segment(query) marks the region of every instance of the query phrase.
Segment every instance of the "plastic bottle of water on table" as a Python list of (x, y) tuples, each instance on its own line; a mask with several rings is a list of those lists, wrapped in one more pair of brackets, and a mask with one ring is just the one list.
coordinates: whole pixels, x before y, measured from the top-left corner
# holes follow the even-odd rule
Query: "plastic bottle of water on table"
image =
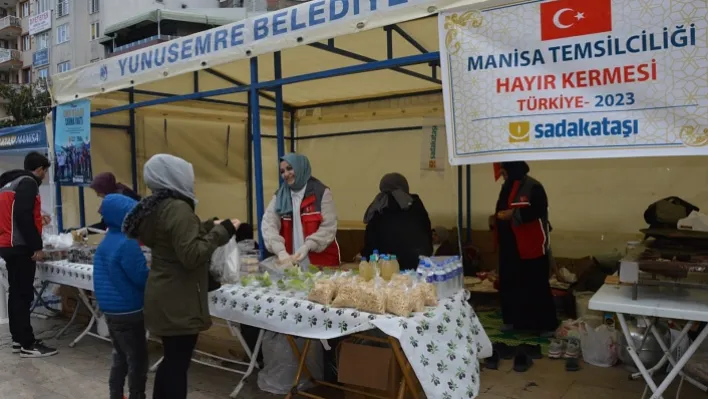
[(448, 297), (447, 287), (446, 276), (444, 268), (442, 265), (436, 263), (433, 267), (434, 273), (434, 277), (436, 288), (438, 294), (438, 298), (441, 299)]

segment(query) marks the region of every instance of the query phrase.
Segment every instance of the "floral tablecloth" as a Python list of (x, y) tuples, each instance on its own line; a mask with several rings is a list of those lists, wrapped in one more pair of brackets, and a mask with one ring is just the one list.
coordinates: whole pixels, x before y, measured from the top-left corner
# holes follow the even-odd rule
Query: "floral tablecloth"
[(479, 359), (492, 356), (492, 345), (473, 309), (467, 302), (468, 292), (461, 291), (452, 297), (442, 300), (439, 306), (409, 318), (402, 318), (389, 315), (374, 315), (350, 309), (331, 308), (307, 301), (304, 293), (291, 291), (283, 292), (273, 287), (269, 288), (243, 287), (239, 285), (227, 285), (210, 294), (210, 313), (216, 317), (276, 332), (305, 338), (325, 340), (377, 328), (400, 341), (402, 347), (428, 398), (445, 399), (476, 397), (479, 393), (480, 381)]
[[(44, 282), (50, 283), (45, 290), (42, 296), (43, 301), (53, 308), (59, 311), (61, 304), (61, 299), (55, 292), (58, 285), (65, 285), (88, 290), (93, 291), (93, 265), (71, 263), (64, 261), (54, 261), (50, 262), (38, 262), (35, 277), (34, 286), (38, 291)], [(0, 282), (5, 288), (9, 287), (6, 265), (4, 261), (0, 259)]]

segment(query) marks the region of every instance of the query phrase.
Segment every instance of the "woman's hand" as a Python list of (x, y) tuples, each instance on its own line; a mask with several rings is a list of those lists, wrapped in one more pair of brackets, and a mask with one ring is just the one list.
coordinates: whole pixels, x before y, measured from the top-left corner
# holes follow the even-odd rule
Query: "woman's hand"
[(297, 250), (295, 254), (293, 254), (292, 258), (293, 262), (299, 262), (303, 260), (307, 255), (309, 251), (307, 247), (306, 246), (302, 246), (301, 248)]
[(47, 214), (43, 214), (42, 217), (42, 225), (45, 226), (50, 225), (52, 220), (51, 216)]
[(497, 214), (497, 218), (501, 220), (509, 220), (512, 218), (513, 214), (513, 209), (509, 209), (507, 210), (499, 211)]
[(282, 251), (277, 255), (278, 257), (278, 261), (281, 265), (291, 263), (291, 259), (292, 259), (291, 255), (286, 252), (287, 251)]

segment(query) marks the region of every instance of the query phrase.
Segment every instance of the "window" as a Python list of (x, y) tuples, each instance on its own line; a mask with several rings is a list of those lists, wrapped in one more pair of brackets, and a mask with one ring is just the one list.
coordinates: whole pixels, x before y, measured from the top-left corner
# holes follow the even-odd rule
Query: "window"
[(49, 71), (48, 68), (44, 68), (36, 70), (37, 79), (48, 79), (49, 75)]
[(46, 32), (35, 35), (35, 37), (37, 50), (47, 49), (49, 46), (49, 32)]
[(100, 36), (99, 22), (95, 22), (90, 25), (90, 38), (91, 40), (95, 40), (99, 38)]
[(71, 65), (70, 61), (65, 61), (67, 62), (62, 62), (57, 64), (57, 72), (60, 73), (69, 71), (71, 69)]
[(37, 3), (37, 14), (50, 10), (49, 0), (38, 0)]
[(70, 10), (69, 4), (69, 0), (57, 0), (57, 15), (58, 17), (62, 17), (68, 15)]
[(22, 18), (29, 17), (30, 15), (30, 2), (28, 1), (21, 3), (21, 16)]
[(10, 49), (9, 42), (6, 40), (0, 40), (0, 48), (6, 49)]
[(31, 48), (31, 37), (28, 35), (24, 35), (23, 34), (21, 44), (22, 42), (21, 50), (24, 51), (29, 51)]
[(67, 23), (68, 24), (64, 24), (57, 27), (56, 36), (57, 34), (57, 44), (68, 42), (70, 38), (69, 35), (69, 24)]
[(99, 0), (88, 0), (89, 2), (89, 14), (93, 14), (99, 12)]
[(31, 69), (29, 68), (22, 70), (22, 83), (30, 83), (31, 79)]

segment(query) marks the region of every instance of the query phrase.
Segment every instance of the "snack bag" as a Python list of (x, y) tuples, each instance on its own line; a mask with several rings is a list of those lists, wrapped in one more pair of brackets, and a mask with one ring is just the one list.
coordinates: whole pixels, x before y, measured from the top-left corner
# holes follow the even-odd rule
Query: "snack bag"
[(426, 282), (421, 282), (419, 283), (423, 288), (425, 306), (438, 306), (438, 300), (437, 295), (436, 288), (433, 284)]
[(403, 274), (394, 274), (391, 278), (391, 282), (394, 282), (399, 284), (403, 284), (408, 287), (410, 287), (413, 285), (413, 281), (410, 277), (410, 276)]
[(397, 316), (404, 317), (409, 317), (412, 309), (412, 305), (409, 296), (411, 292), (404, 284), (390, 284), (386, 289), (386, 311)]
[(383, 286), (380, 282), (382, 279), (378, 278), (359, 285), (361, 300), (359, 303), (359, 310), (374, 314), (384, 314), (386, 310), (386, 294)]
[(308, 300), (317, 303), (324, 305), (330, 305), (335, 295), (336, 291), (336, 285), (333, 280), (327, 279), (323, 279), (315, 282), (313, 286), (308, 295)]
[(419, 283), (414, 283), (412, 287), (408, 290), (412, 311), (417, 313), (425, 311), (426, 288)]
[(337, 282), (339, 283), (336, 296), (332, 304), (333, 307), (342, 308), (358, 308), (362, 296), (360, 288), (354, 281), (352, 278), (348, 278), (340, 278)]

